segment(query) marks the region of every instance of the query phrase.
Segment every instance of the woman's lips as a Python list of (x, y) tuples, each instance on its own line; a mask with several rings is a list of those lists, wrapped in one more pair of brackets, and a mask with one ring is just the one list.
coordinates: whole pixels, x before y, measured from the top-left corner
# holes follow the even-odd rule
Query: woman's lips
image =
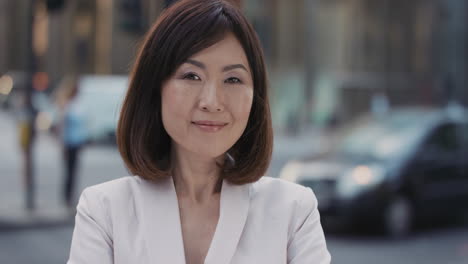
[(192, 121), (192, 124), (196, 125), (199, 128), (203, 131), (208, 132), (216, 132), (220, 130), (225, 127), (228, 123), (224, 122), (214, 121), (209, 121), (204, 120), (200, 121)]

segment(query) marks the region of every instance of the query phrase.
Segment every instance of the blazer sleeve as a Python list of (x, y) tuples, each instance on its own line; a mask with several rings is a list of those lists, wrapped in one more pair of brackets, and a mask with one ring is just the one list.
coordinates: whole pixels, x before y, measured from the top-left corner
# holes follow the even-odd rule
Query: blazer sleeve
[(301, 199), (298, 202), (294, 218), (295, 221), (293, 233), (289, 239), (287, 263), (290, 264), (303, 264), (307, 263), (328, 264), (331, 262), (331, 256), (327, 248), (322, 226), (321, 227), (319, 212), (317, 208), (317, 199), (310, 188), (304, 188)]
[(111, 233), (111, 225), (106, 206), (106, 200), (103, 194), (98, 190), (92, 188), (88, 188), (83, 191), (77, 207), (77, 213), (75, 219), (75, 223), (68, 264), (89, 264), (93, 263), (107, 264), (113, 263), (113, 243)]

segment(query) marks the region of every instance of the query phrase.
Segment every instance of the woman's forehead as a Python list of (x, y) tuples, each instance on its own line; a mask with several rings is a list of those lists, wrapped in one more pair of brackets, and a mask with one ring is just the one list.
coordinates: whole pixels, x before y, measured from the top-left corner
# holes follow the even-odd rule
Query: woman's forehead
[(208, 62), (222, 65), (233, 64), (240, 64), (244, 66), (247, 71), (249, 66), (245, 51), (241, 44), (234, 34), (228, 32), (222, 39), (210, 46), (194, 54), (188, 58), (185, 62), (192, 62), (195, 66), (199, 66), (203, 69), (203, 65), (196, 65), (199, 64), (203, 64)]

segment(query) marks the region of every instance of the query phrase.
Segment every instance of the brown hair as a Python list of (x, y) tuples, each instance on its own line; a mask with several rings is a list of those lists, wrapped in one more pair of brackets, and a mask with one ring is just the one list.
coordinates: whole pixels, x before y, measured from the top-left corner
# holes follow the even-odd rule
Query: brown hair
[(231, 2), (224, 0), (182, 0), (177, 2), (163, 12), (145, 38), (132, 71), (129, 88), (123, 104), (117, 130), (117, 141), (120, 153), (127, 167), (131, 173), (149, 180), (153, 180), (170, 175), (170, 161), (171, 139), (163, 127), (161, 112), (161, 86), (185, 60), (191, 56), (223, 39), (227, 32), (232, 32), (240, 42), (246, 54), (252, 73), (254, 92), (253, 102), (248, 122), (245, 130), (239, 139), (228, 151), (235, 161), (235, 166), (223, 165), (221, 177), (235, 184), (242, 184), (256, 181), (267, 171), (271, 158), (273, 138), (267, 88), (267, 81), (262, 49), (256, 33), (238, 8)]

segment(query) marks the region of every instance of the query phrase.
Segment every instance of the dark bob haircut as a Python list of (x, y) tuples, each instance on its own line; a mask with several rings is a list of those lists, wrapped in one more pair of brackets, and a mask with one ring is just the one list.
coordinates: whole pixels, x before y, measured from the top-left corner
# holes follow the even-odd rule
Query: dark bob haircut
[(228, 152), (234, 159), (234, 163), (225, 162), (222, 166), (221, 177), (234, 184), (243, 184), (256, 181), (265, 174), (270, 162), (272, 150), (273, 138), (270, 109), (268, 97), (266, 72), (262, 49), (256, 33), (234, 2), (223, 0), (180, 0), (164, 11), (146, 36), (131, 73), (129, 88), (123, 104), (117, 129), (117, 143), (121, 155), (130, 173), (152, 181), (171, 175), (170, 157), (171, 138), (163, 127), (161, 109), (161, 91), (163, 83), (170, 77), (182, 63), (195, 54), (223, 39), (226, 33), (232, 32), (241, 44), (247, 57), (252, 74), (254, 91), (251, 111), (245, 131)]

